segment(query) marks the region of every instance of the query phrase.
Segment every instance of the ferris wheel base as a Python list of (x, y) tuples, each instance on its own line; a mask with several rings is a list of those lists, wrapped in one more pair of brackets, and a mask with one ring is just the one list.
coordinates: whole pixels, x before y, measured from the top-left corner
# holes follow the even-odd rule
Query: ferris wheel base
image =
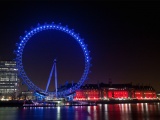
[(74, 97), (75, 94), (74, 93), (64, 96), (63, 96), (59, 97), (61, 96), (57, 97), (56, 96), (52, 94), (44, 93), (36, 91), (34, 94), (34, 95), (36, 99), (36, 100), (41, 101), (54, 101), (61, 100), (72, 101)]

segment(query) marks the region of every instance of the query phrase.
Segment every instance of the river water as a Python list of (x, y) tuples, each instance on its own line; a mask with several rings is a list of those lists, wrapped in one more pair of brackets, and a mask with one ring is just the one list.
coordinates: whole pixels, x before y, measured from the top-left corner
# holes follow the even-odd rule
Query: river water
[(137, 103), (133, 104), (99, 104), (96, 106), (73, 106), (53, 107), (26, 107), (22, 108), (14, 107), (0, 107), (0, 120), (160, 120), (160, 103)]

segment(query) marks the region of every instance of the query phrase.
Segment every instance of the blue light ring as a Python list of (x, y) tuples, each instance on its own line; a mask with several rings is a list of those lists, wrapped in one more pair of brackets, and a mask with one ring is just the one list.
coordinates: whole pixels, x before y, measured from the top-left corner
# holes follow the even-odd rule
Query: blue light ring
[[(22, 64), (22, 57), (18, 57), (18, 56), (22, 56), (23, 48), (24, 50), (25, 45), (30, 38), (35, 34), (41, 31), (46, 30), (52, 29), (55, 30), (59, 30), (63, 32), (67, 33), (73, 37), (80, 45), (83, 51), (85, 58), (85, 69), (79, 82), (74, 86), (73, 85), (74, 89), (71, 90), (76, 90), (75, 88), (79, 88), (82, 85), (86, 78), (89, 72), (90, 64), (90, 59), (88, 50), (86, 45), (84, 44), (83, 39), (80, 38), (79, 34), (75, 34), (75, 32), (74, 31), (69, 29), (66, 27), (65, 27), (58, 25), (53, 24), (49, 25), (45, 25), (36, 27), (38, 28), (33, 29), (29, 32), (26, 34), (24, 38), (21, 38), (21, 43), (19, 44), (20, 48), (20, 52), (18, 49), (17, 56), (18, 59), (16, 60), (21, 61), (17, 63)], [(37, 90), (45, 91), (41, 89), (32, 83), (24, 71), (23, 67), (19, 67), (21, 68), (20, 70), (20, 74), (23, 73), (23, 77), (25, 82), (28, 81), (26, 84), (34, 90), (35, 90), (39, 89)], [(61, 93), (57, 93), (60, 94), (65, 94), (63, 93), (67, 94), (68, 93), (70, 89), (68, 89)], [(55, 92), (49, 92), (53, 94)]]

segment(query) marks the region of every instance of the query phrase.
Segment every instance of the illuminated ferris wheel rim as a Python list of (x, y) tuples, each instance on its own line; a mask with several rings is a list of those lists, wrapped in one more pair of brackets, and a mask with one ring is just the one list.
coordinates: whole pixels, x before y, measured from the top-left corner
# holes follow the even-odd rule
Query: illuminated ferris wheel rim
[[(85, 66), (84, 71), (81, 78), (80, 79), (74, 86), (68, 89), (63, 91), (59, 91), (57, 94), (59, 96), (64, 96), (71, 93), (80, 88), (80, 87), (84, 82), (87, 78), (88, 72), (89, 74), (90, 62), (91, 58), (90, 57), (89, 52), (86, 45), (83, 40), (79, 35), (80, 34), (75, 33), (73, 29), (69, 29), (67, 26), (63, 26), (60, 24), (55, 24), (52, 22), (51, 24), (39, 25), (38, 23), (37, 27), (33, 28), (28, 32), (24, 32), (26, 33), (24, 37), (21, 37), (20, 35), (20, 43), (17, 44), (18, 48), (15, 52), (16, 54), (16, 58), (17, 66), (19, 74), (19, 75), (22, 79), (25, 84), (29, 87), (29, 89), (40, 92), (44, 93), (45, 91), (34, 84), (28, 77), (25, 72), (23, 68), (22, 59), (23, 50), (27, 42), (31, 37), (37, 33), (38, 33), (45, 30), (58, 30), (66, 33), (73, 37), (79, 44), (83, 51), (83, 53), (85, 57)], [(49, 94), (55, 94), (55, 92), (46, 92)]]

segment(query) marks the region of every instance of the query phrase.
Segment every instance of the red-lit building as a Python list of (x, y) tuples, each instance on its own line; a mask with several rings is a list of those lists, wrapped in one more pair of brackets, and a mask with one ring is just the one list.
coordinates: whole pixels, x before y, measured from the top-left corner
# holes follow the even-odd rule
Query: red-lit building
[(100, 100), (100, 95), (101, 97), (100, 93), (101, 93), (98, 87), (98, 85), (94, 84), (90, 85), (86, 85), (81, 87), (81, 89), (76, 91), (74, 98), (76, 100)]
[(132, 89), (131, 94), (132, 92), (132, 97), (131, 95), (132, 98), (141, 99), (153, 99), (157, 98), (156, 93), (156, 91), (152, 88), (154, 87), (148, 86), (133, 86)]
[(74, 96), (74, 100), (98, 100), (115, 99), (153, 99), (157, 98), (155, 90), (151, 86), (147, 86), (127, 84), (106, 84), (103, 83), (99, 84), (87, 84), (83, 86), (78, 90), (76, 92)]

